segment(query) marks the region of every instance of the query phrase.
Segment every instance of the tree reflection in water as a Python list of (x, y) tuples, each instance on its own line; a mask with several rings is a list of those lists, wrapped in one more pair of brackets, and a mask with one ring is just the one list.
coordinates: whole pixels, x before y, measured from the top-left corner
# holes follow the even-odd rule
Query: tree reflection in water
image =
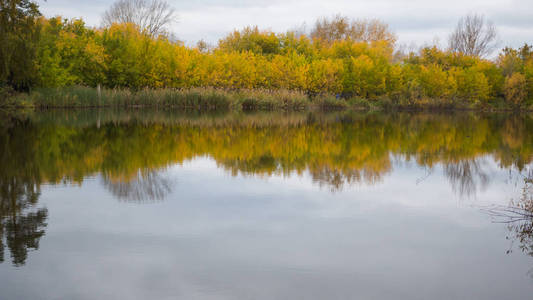
[[(523, 252), (533, 257), (533, 170), (528, 170), (523, 177), (523, 184), (521, 196), (518, 200), (511, 200), (508, 206), (497, 206), (489, 208), (486, 210), (493, 218), (494, 222), (506, 224), (509, 230), (509, 236), (507, 237), (512, 243), (517, 242), (519, 243), (518, 248)], [(513, 243), (507, 252), (510, 253), (513, 249)]]
[[(171, 191), (172, 184), (162, 174), (167, 167), (200, 157), (208, 157), (231, 175), (286, 176), (309, 174), (315, 184), (337, 191), (356, 183), (373, 185), (393, 171), (395, 164), (411, 161), (431, 175), (436, 166), (442, 166), (444, 174), (454, 191), (463, 196), (471, 196), (490, 183), (485, 161), (488, 156), (503, 169), (516, 168), (520, 170), (532, 162), (533, 153), (533, 118), (529, 115), (428, 114), (402, 113), (356, 113), (352, 112), (328, 114), (316, 113), (225, 114), (221, 115), (181, 114), (177, 112), (123, 111), (73, 111), (38, 112), (31, 116), (6, 117), (0, 113), (0, 248), (2, 261), (8, 248), (16, 265), (24, 264), (29, 249), (37, 249), (45, 228), (48, 210), (37, 207), (40, 184), (83, 183), (86, 177), (101, 173), (103, 185), (120, 201), (133, 201), (139, 203), (162, 201)], [(526, 242), (532, 230), (530, 222), (516, 227), (517, 239)], [(522, 206), (520, 211), (533, 211), (530, 207)], [(525, 250), (532, 252), (530, 245)]]
[(36, 208), (38, 198), (40, 194), (37, 185), (30, 183), (18, 181), (16, 178), (0, 178), (0, 262), (3, 262), (5, 258), (5, 248), (7, 247), (11, 253), (12, 263), (16, 266), (24, 265), (28, 254), (28, 250), (38, 250), (40, 238), (45, 235), (46, 222), (48, 215), (48, 210), (45, 208)]
[(375, 184), (381, 180), (384, 173), (389, 170), (381, 170), (381, 172), (376, 172), (369, 168), (358, 170), (359, 169), (343, 170), (333, 169), (328, 166), (324, 166), (324, 167), (311, 170), (312, 181), (316, 183), (321, 187), (326, 186), (333, 192), (342, 190), (343, 186), (348, 186), (352, 184), (363, 182), (369, 185)]
[(483, 168), (484, 159), (476, 159), (457, 161), (459, 162), (449, 163), (444, 165), (444, 174), (450, 183), (453, 190), (460, 195), (465, 196), (470, 196), (474, 195), (478, 189), (484, 189), (488, 184), (490, 178)]
[(170, 180), (161, 175), (162, 170), (139, 170), (134, 178), (113, 178), (109, 176), (103, 176), (103, 184), (115, 197), (121, 201), (130, 202), (142, 203), (160, 201), (164, 200), (167, 195), (171, 192), (171, 187)]
[(0, 263), (7, 259), (6, 248), (10, 252), (13, 265), (18, 266), (25, 265), (29, 250), (38, 250), (40, 238), (44, 235), (47, 224), (48, 212), (46, 208), (38, 207), (38, 202), (42, 181), (39, 174), (35, 172), (38, 168), (34, 159), (37, 149), (31, 146), (37, 139), (35, 135), (27, 134), (26, 130), (29, 122), (23, 118), (18, 117), (9, 117), (0, 115)]

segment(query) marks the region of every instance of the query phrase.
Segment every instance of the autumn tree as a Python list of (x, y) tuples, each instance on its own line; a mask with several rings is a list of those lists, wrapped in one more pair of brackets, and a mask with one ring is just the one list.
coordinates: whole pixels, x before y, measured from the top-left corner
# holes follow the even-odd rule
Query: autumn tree
[(502, 51), (499, 55), (496, 61), (505, 76), (511, 76), (512, 74), (521, 70), (523, 66), (523, 62), (518, 51), (512, 48), (506, 47)]
[(272, 54), (279, 53), (280, 49), (280, 42), (276, 34), (270, 31), (260, 31), (257, 26), (252, 27), (246, 27), (242, 30), (235, 30), (227, 36), (219, 41), (218, 48), (225, 51), (249, 51), (260, 54)]
[(202, 39), (196, 43), (196, 49), (199, 49), (197, 50), (203, 53), (206, 53), (210, 51), (213, 47), (209, 43)]
[(527, 97), (527, 82), (525, 76), (519, 73), (516, 73), (506, 78), (505, 85), (505, 97), (507, 101), (513, 104), (518, 106), (522, 104)]
[(504, 91), (506, 100), (517, 105), (525, 101), (529, 103), (533, 102), (533, 55), (532, 46), (526, 44), (518, 49), (515, 49), (507, 47), (502, 50), (496, 61), (497, 65), (506, 79)]

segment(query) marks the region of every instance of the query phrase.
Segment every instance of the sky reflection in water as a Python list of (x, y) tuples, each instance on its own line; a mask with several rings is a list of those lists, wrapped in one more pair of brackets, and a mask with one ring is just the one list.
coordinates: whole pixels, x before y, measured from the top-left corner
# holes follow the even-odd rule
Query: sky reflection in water
[(529, 173), (533, 147), (533, 120), (527, 116), (461, 114), (454, 116), (444, 114), (280, 113), (206, 115), (171, 112), (58, 111), (3, 118), (0, 133), (1, 242), (0, 287), (2, 299), (211, 299), (302, 299), (504, 299), (525, 299), (533, 292), (532, 258), (520, 250), (520, 239), (506, 240), (512, 234), (504, 224), (495, 223), (480, 208), (508, 204), (511, 199), (520, 200), (525, 177)]

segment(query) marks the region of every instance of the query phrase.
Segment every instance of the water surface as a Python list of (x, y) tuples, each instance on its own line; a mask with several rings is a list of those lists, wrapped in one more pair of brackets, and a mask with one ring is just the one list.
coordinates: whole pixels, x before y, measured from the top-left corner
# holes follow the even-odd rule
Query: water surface
[(162, 111), (79, 110), (0, 115), (0, 299), (529, 299), (533, 290), (533, 259), (530, 255), (532, 236), (516, 231), (487, 214), (485, 209), (529, 197), (528, 181), (533, 157), (533, 118), (527, 115), (458, 113), (452, 114), (406, 113), (230, 113), (208, 114)]

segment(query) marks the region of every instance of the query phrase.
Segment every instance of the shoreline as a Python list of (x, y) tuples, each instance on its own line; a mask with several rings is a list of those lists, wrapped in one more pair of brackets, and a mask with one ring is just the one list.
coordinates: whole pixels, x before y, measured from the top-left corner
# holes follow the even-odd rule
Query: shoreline
[(486, 103), (468, 104), (457, 100), (441, 99), (423, 99), (418, 103), (405, 103), (408, 99), (393, 100), (384, 97), (379, 99), (345, 98), (329, 94), (310, 95), (300, 91), (277, 89), (279, 90), (257, 89), (225, 89), (209, 88), (171, 89), (166, 88), (156, 89), (146, 89), (135, 91), (128, 89), (101, 89), (78, 86), (63, 88), (40, 88), (28, 93), (20, 93), (5, 97), (4, 103), (0, 104), (0, 109), (7, 110), (11, 109), (18, 110), (30, 109), (35, 110), (60, 109), (96, 109), (101, 108), (108, 109), (112, 108), (123, 109), (172, 109), (204, 111), (340, 111), (350, 110), (355, 111), (444, 112), (454, 112), (465, 111), (491, 113), (495, 112), (522, 113), (533, 112), (533, 106), (514, 107), (500, 99), (495, 99)]

